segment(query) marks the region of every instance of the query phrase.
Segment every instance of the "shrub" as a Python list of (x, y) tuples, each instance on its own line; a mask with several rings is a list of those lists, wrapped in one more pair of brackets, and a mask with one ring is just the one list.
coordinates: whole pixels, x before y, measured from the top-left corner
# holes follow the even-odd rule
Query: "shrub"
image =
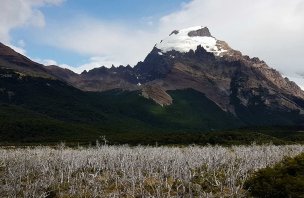
[(302, 198), (304, 197), (304, 153), (294, 158), (288, 158), (273, 167), (269, 167), (262, 169), (255, 173), (252, 177), (247, 180), (245, 184), (245, 188), (250, 192), (251, 196), (258, 197), (270, 197), (274, 198), (279, 197)]

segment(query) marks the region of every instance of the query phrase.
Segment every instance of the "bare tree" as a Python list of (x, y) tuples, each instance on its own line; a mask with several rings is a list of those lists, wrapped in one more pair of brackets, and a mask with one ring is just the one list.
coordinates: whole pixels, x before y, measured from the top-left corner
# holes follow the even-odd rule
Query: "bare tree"
[(256, 170), (275, 164), (287, 156), (294, 156), (304, 152), (304, 146), (298, 145), (279, 146), (269, 145), (234, 146), (230, 147), (214, 146), (191, 146), (183, 148), (173, 147), (155, 147), (139, 146), (135, 147), (123, 146), (108, 146), (104, 136), (104, 144), (93, 147), (71, 149), (62, 144), (55, 148), (45, 147), (0, 149), (0, 197), (82, 197), (243, 197), (247, 194), (242, 188), (245, 180)]

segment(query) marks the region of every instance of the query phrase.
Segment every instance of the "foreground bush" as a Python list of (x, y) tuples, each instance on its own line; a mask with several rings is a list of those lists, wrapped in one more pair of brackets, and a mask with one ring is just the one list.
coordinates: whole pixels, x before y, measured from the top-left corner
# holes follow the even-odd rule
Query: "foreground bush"
[(285, 197), (292, 198), (304, 198), (304, 153), (294, 158), (289, 158), (278, 164), (273, 167), (268, 167), (257, 172), (245, 183), (245, 189), (246, 187), (253, 197), (277, 198)]
[(274, 165), (287, 156), (296, 156), (304, 151), (304, 146), (298, 145), (280, 146), (268, 145), (234, 146), (230, 147), (212, 146), (199, 147), (193, 146), (180, 148), (176, 147), (155, 147), (139, 146), (135, 147), (123, 146), (97, 146), (93, 148), (82, 148), (72, 149), (61, 146), (57, 148), (41, 147), (22, 149), (0, 149), (0, 197), (31, 197), (35, 198), (40, 197), (112, 197), (195, 197), (245, 197), (247, 192), (243, 188), (244, 183), (253, 172), (259, 169)]

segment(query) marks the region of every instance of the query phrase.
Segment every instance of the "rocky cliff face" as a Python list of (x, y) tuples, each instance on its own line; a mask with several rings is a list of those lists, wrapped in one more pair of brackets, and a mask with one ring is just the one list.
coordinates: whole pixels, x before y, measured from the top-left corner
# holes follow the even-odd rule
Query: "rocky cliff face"
[(150, 98), (160, 105), (163, 106), (167, 105), (171, 105), (173, 101), (172, 97), (168, 94), (162, 86), (157, 84), (152, 84), (154, 85), (145, 85), (142, 89), (142, 95), (147, 98), (149, 99)]
[[(170, 36), (158, 43), (144, 61), (139, 63), (133, 68), (127, 68), (127, 75), (123, 75), (125, 71), (117, 69), (117, 73), (114, 75), (105, 74), (112, 79), (117, 79), (120, 83), (115, 84), (120, 86), (104, 84), (108, 89), (116, 88), (131, 89), (140, 89), (145, 97), (149, 97), (161, 105), (170, 105), (173, 101), (165, 94), (165, 91), (191, 88), (205, 94), (207, 98), (211, 100), (224, 110), (234, 114), (238, 114), (236, 105), (247, 107), (263, 106), (266, 108), (282, 111), (294, 111), (303, 112), (303, 106), (296, 101), (300, 100), (304, 100), (304, 93), (296, 84), (281, 76), (279, 72), (271, 68), (263, 61), (243, 55), (238, 51), (231, 48), (226, 42), (218, 40), (212, 36), (207, 27), (194, 27), (186, 29), (173, 31)], [(98, 77), (104, 76), (95, 73), (101, 70), (110, 72), (111, 69), (100, 68), (93, 71), (89, 71), (88, 75), (96, 74)], [(100, 88), (99, 91), (105, 90)], [(141, 85), (136, 87), (133, 85)]]
[[(175, 102), (167, 91), (176, 90), (192, 89), (202, 93), (224, 111), (239, 117), (251, 115), (256, 116), (262, 115), (270, 118), (273, 114), (290, 112), (301, 116), (304, 112), (304, 93), (296, 84), (281, 76), (279, 72), (269, 67), (264, 61), (244, 55), (240, 52), (231, 48), (226, 42), (216, 39), (212, 35), (207, 27), (193, 27), (186, 29), (173, 31), (168, 37), (157, 43), (151, 52), (147, 56), (143, 62), (139, 62), (135, 67), (125, 66), (107, 68), (103, 67), (97, 68), (81, 74), (76, 74), (68, 70), (54, 66), (41, 68), (41, 65), (33, 64), (31, 68), (36, 71), (50, 76), (54, 76), (84, 91), (88, 91), (101, 92), (109, 90), (118, 89), (132, 91), (136, 90), (141, 92), (142, 96), (153, 100), (158, 104), (164, 106), (173, 104)], [(31, 61), (21, 56), (15, 54), (11, 57), (11, 52), (1, 52), (1, 60), (9, 59), (19, 65), (23, 65), (31, 63)]]

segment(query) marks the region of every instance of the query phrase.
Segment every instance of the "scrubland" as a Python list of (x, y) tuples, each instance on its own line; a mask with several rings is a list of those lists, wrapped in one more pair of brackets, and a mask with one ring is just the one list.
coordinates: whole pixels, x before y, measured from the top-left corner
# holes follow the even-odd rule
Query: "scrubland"
[(244, 188), (245, 181), (257, 170), (271, 166), (281, 161), (286, 157), (292, 157), (304, 152), (304, 146), (298, 145), (286, 145), (282, 146), (268, 145), (230, 146), (231, 147), (213, 146), (162, 147), (140, 146), (132, 147), (125, 145), (119, 146), (97, 145), (97, 146), (86, 148), (70, 148), (60, 145), (55, 148), (48, 147), (20, 148), (6, 148), (0, 149), (0, 197), (110, 197), (238, 197), (247, 197), (247, 192)]

